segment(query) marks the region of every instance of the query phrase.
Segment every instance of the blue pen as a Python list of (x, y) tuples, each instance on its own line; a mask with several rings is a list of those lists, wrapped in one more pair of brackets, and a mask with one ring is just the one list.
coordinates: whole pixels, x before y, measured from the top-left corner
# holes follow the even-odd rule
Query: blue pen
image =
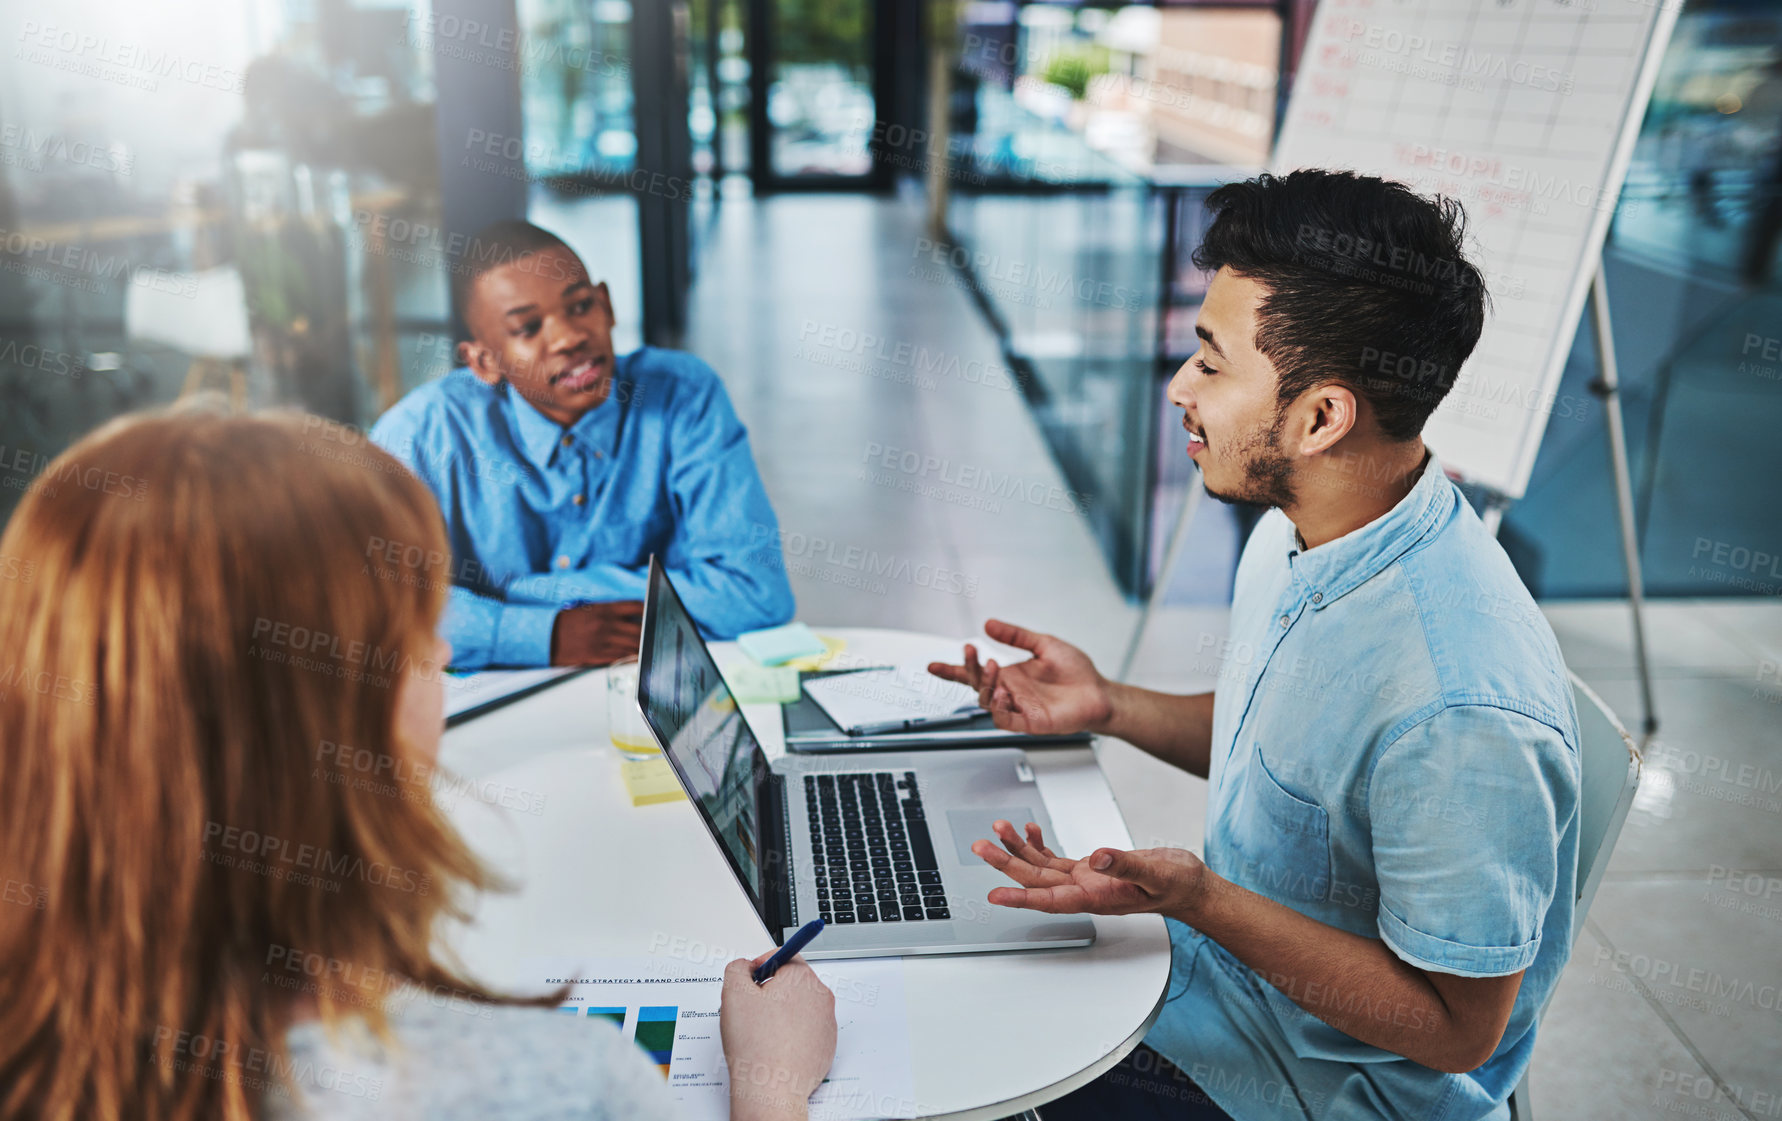
[(825, 927), (824, 919), (817, 918), (804, 925), (767, 960), (755, 969), (752, 974), (753, 981), (759, 985), (771, 978), (779, 968), (788, 962), (816, 937)]

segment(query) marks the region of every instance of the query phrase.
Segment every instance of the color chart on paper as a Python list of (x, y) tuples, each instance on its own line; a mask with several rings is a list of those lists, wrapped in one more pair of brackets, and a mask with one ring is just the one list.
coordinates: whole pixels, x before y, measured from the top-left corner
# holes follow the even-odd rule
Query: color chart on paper
[(588, 1016), (607, 1019), (623, 1030), (626, 1020), (626, 1008), (622, 1007), (591, 1007), (586, 1010)]
[[(723, 963), (691, 965), (679, 959), (646, 957), (539, 964), (536, 975), (548, 986), (568, 985), (567, 1000), (559, 1011), (582, 1020), (605, 1020), (646, 1054), (662, 1073), (686, 1121), (720, 1121), (728, 1116), (729, 1077), (722, 1050), (719, 1026)], [(837, 996), (838, 1051), (828, 1077), (811, 1098), (811, 1117), (817, 1121), (847, 1121), (854, 1118), (919, 1116), (924, 1112), (915, 1101), (901, 960), (816, 962), (815, 970)]]
[(610, 1022), (626, 1037), (632, 1039), (659, 1068), (665, 1079), (670, 1075), (680, 1009), (673, 1005), (649, 1005), (630, 1007), (622, 1005), (602, 1005), (571, 1003), (559, 1008), (562, 1013)]
[(680, 1009), (675, 1006), (645, 1006), (638, 1009), (636, 1029), (634, 1038), (657, 1065), (665, 1078), (669, 1076)]

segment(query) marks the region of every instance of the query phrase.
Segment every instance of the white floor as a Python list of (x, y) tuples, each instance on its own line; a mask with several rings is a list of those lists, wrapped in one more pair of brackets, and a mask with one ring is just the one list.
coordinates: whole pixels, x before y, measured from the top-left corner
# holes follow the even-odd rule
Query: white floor
[[(966, 482), (974, 471), (1014, 472), (1036, 482), (1063, 485), (1024, 404), (1014, 392), (944, 378), (922, 385), (897, 350), (903, 342), (997, 362), (996, 341), (963, 293), (907, 277), (902, 266), (920, 232), (918, 211), (907, 203), (852, 196), (789, 196), (761, 203), (726, 202), (693, 293), (689, 347), (719, 369), (746, 424), (781, 521), (801, 618), (817, 623), (895, 626), (966, 637), (994, 615), (1070, 638), (1107, 668), (1123, 653), (1137, 614), (1117, 593), (1088, 531), (1076, 517), (1036, 504), (1005, 501), (988, 510)], [(1684, 1117), (1734, 1120), (1782, 1117), (1782, 652), (1782, 603), (1744, 599), (1654, 603), (1649, 618), (1661, 730), (1648, 752), (1647, 778), (1539, 1039), (1532, 1078), (1536, 1112), (1543, 1120)], [(1199, 847), (1204, 825), (1205, 784), (1116, 743), (1102, 757), (1137, 844)], [(1625, 604), (1593, 602), (1544, 604), (1569, 662), (1637, 732), (1640, 717)], [(1133, 679), (1158, 688), (1210, 688), (1225, 611), (1176, 607), (1154, 621)]]

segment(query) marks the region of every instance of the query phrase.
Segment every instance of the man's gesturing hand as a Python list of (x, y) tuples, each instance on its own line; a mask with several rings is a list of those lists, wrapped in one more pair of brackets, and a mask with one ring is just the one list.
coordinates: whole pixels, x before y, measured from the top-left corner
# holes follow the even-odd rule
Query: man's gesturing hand
[(551, 641), (551, 664), (559, 666), (581, 665), (602, 666), (638, 653), (641, 631), (643, 604), (637, 600), (578, 604), (561, 610), (555, 618)]
[(1156, 913), (1181, 917), (1192, 913), (1203, 892), (1208, 871), (1198, 857), (1184, 850), (1163, 848), (1131, 851), (1103, 848), (1080, 861), (1061, 857), (1045, 846), (1039, 826), (1028, 822), (1024, 840), (1009, 821), (997, 820), (993, 826), (1004, 847), (980, 839), (972, 845), (973, 852), (1023, 886), (993, 888), (987, 900), (997, 905), (1055, 913), (1105, 914)]
[(964, 647), (964, 665), (933, 662), (927, 668), (932, 675), (969, 686), (979, 694), (979, 704), (991, 713), (997, 727), (1029, 734), (1060, 734), (1103, 730), (1112, 713), (1111, 689), (1083, 651), (1053, 636), (1037, 633), (993, 618), (985, 623), (985, 633), (995, 641), (1027, 650), (1034, 657), (1003, 667), (993, 659), (980, 666), (977, 648), (969, 643)]

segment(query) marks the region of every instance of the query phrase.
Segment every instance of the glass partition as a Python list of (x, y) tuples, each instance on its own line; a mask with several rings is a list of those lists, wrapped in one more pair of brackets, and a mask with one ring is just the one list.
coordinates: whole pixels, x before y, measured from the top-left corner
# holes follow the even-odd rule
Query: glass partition
[[(1200, 203), (1216, 183), (1250, 174), (1266, 155), (1272, 124), (1281, 17), (1268, 6), (1100, 9), (982, 4), (971, 6), (960, 30), (959, 84), (968, 97), (954, 112), (956, 173), (949, 223), (958, 245), (942, 248), (1000, 331), (1011, 364), (1032, 374), (1027, 389), (1036, 416), (1071, 485), (1090, 500), (1083, 503), (1116, 579), (1131, 596), (1145, 594), (1156, 578), (1161, 549), (1195, 472), (1162, 428), (1165, 384), (1187, 353), (1204, 280), (1187, 261), (1202, 228)], [(1209, 502), (1202, 517), (1232, 521), (1224, 506)], [(1221, 524), (1219, 539), (1235, 543), (1237, 530)]]
[(524, 41), (520, 52), (522, 104), (526, 130), (526, 166), (534, 178), (604, 173), (620, 182), (633, 165), (637, 147), (631, 74), (631, 0), (518, 0), (517, 11)]
[[(1782, 421), (1782, 270), (1777, 251), (1782, 229), (1782, 2), (1692, 3), (1681, 13), (1642, 123), (1604, 254), (1637, 508), (1642, 568), (1651, 594), (1684, 596), (1782, 594), (1782, 526), (1766, 488), (1752, 483), (1773, 471), (1777, 433)], [(1528, 494), (1508, 510), (1500, 536), (1535, 594), (1552, 598), (1625, 595), (1601, 407), (1589, 388), (1598, 368), (1587, 321), (1581, 324), (1547, 423)]]
[(642, 344), (643, 307), (638, 202), (633, 183), (638, 145), (632, 69), (634, 36), (631, 0), (518, 0), (520, 78), (525, 170), (531, 183), (527, 219), (563, 237), (584, 261), (594, 279), (607, 284), (615, 312), (614, 342), (621, 353)]
[(771, 133), (772, 172), (779, 177), (833, 176), (862, 177), (873, 171), (863, 123), (876, 119), (871, 52), (874, 10), (868, 0), (771, 0), (773, 25), (770, 41), (773, 54), (765, 110)]
[(78, 436), (118, 413), (213, 390), (245, 405), (296, 404), (349, 423), (364, 423), (431, 369), (446, 320), (444, 281), (433, 265), (440, 210), (429, 54), (434, 34), (425, 5), (208, 0), (131, 5), (105, 0), (69, 0), (55, 5), (5, 4), (14, 47), (0, 78), (0, 445), (5, 448), (0, 516), (8, 515), (37, 470)]
[(1775, 232), (1761, 230), (1766, 207), (1776, 195), (1776, 161), (1782, 145), (1782, 10), (1717, 10), (1710, 7), (1680, 16), (1635, 147), (1615, 228), (1617, 247), (1692, 268), (1758, 279), (1758, 250), (1775, 248)]
[[(1134, 593), (1144, 585), (1154, 388), (1157, 376), (1157, 312), (1162, 263), (1162, 211), (1151, 185), (1044, 122), (1028, 119), (1003, 132), (994, 159), (1000, 168), (1036, 169), (1050, 185), (1069, 188), (1029, 193), (999, 193), (960, 184), (949, 218), (958, 245), (935, 245), (917, 264), (938, 277), (956, 273), (997, 324), (1010, 365), (1029, 375), (1023, 385), (1038, 421), (1122, 585)], [(1090, 168), (1101, 181), (1070, 180)], [(1007, 105), (1011, 118), (1023, 112)]]

